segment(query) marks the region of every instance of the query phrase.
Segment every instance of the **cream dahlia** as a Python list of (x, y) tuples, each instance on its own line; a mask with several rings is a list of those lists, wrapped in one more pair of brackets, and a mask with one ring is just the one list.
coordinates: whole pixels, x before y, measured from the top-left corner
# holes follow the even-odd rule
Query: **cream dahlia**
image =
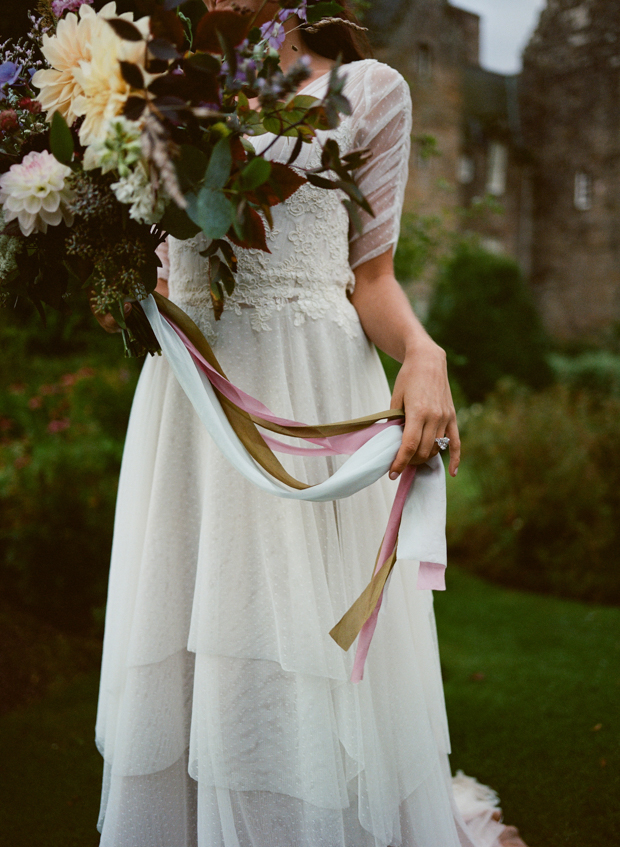
[(47, 225), (58, 225), (63, 219), (67, 225), (71, 225), (73, 218), (67, 207), (75, 197), (66, 180), (71, 173), (71, 169), (57, 161), (49, 151), (33, 152), (26, 155), (21, 164), (16, 164), (0, 177), (0, 201), (6, 223), (16, 218), (25, 237), (31, 235), (33, 231), (47, 232)]
[[(109, 2), (97, 13), (88, 5), (80, 5), (79, 14), (70, 13), (58, 22), (55, 36), (43, 35), (41, 50), (52, 68), (38, 71), (32, 77), (33, 84), (41, 90), (37, 98), (50, 120), (54, 111), (59, 111), (70, 125), (85, 111), (81, 99), (84, 95), (82, 71), (92, 61), (93, 52), (100, 53), (100, 47), (104, 41), (108, 50), (112, 39), (114, 56), (118, 60), (122, 42), (114, 34), (106, 19), (116, 17), (116, 2)], [(117, 16), (133, 22), (133, 13), (129, 12)], [(76, 99), (81, 101), (80, 111), (75, 110)]]
[[(97, 41), (92, 46), (90, 62), (80, 62), (80, 67), (74, 70), (74, 76), (83, 92), (74, 99), (73, 108), (76, 114), (85, 117), (79, 132), (80, 142), (86, 146), (104, 135), (108, 121), (122, 112), (123, 107), (131, 92), (131, 88), (121, 75), (120, 61), (125, 61), (142, 66), (144, 62), (145, 46), (143, 42), (133, 42), (123, 41), (117, 37), (111, 27), (107, 25), (98, 34)], [(147, 35), (148, 30), (148, 18), (143, 18), (135, 24)], [(144, 74), (148, 84), (152, 77)]]

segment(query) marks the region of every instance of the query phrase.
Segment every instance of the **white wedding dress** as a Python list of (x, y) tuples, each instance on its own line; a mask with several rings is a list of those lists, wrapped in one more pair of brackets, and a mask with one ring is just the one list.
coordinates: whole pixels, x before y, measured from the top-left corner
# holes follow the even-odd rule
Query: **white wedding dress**
[[(449, 743), (430, 591), (417, 591), (414, 569), (396, 568), (368, 657), (364, 681), (354, 686), (350, 680), (354, 649), (345, 654), (327, 634), (368, 583), (396, 486), (386, 478), (346, 500), (317, 504), (268, 496), (241, 477), (217, 451), (162, 357), (145, 361), (131, 414), (119, 486), (96, 735), (105, 764), (100, 828), (102, 847), (487, 847), (497, 836), (472, 837), (455, 807), (448, 761)], [(410, 103), (408, 88), (398, 73), (372, 59), (345, 66), (352, 113), (333, 134), (343, 151), (370, 145), (374, 157), (361, 173), (361, 186), (376, 212), (362, 234), (349, 238), (349, 223), (339, 194), (305, 185), (285, 203), (274, 208), (274, 226), (267, 238), (271, 253), (239, 249), (238, 284), (219, 322), (214, 321), (207, 288), (202, 236), (183, 243), (170, 238), (170, 297), (203, 329), (229, 378), (281, 416), (309, 423), (336, 422), (389, 408), (390, 394), (376, 351), (367, 339), (347, 295), (355, 284), (351, 267), (384, 252), (396, 242), (409, 153)], [(281, 462), (299, 478), (313, 484), (327, 477), (341, 459), (283, 456)], [(304, 145), (297, 166), (318, 165), (318, 145)], [(274, 159), (287, 161), (293, 142), (283, 138), (269, 152)], [(324, 76), (307, 86), (306, 93), (320, 95), (328, 81)], [(273, 137), (264, 135), (253, 142), (260, 151)]]

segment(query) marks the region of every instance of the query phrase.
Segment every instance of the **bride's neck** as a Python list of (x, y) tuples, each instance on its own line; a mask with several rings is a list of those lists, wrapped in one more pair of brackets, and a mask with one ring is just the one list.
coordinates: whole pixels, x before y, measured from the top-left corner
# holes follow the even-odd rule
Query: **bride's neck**
[(312, 51), (305, 43), (298, 28), (300, 21), (296, 16), (292, 16), (285, 23), (286, 38), (279, 52), (281, 68), (285, 73), (303, 56), (309, 56), (311, 61), (312, 77), (317, 76), (328, 70), (334, 65), (334, 61)]

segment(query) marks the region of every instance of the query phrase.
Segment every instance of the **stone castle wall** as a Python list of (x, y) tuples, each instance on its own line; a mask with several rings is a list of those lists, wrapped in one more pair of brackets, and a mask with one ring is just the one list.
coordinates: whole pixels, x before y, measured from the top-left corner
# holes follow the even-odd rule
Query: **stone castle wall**
[(567, 339), (599, 336), (620, 319), (620, 4), (612, 0), (549, 0), (536, 32), (524, 54), (524, 67), (521, 79), (521, 112), (525, 141), (534, 159), (533, 200), (533, 239), (531, 281), (548, 328), (556, 336)]

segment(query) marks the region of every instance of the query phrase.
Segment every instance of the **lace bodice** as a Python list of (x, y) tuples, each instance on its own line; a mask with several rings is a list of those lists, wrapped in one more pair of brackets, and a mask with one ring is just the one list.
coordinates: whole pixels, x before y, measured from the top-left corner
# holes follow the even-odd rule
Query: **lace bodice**
[[(322, 140), (329, 135), (336, 139), (343, 154), (362, 145), (373, 149), (372, 161), (359, 172), (358, 179), (375, 212), (375, 217), (365, 216), (363, 235), (352, 232), (346, 210), (342, 204), (342, 192), (320, 189), (306, 183), (285, 202), (272, 208), (273, 229), (267, 228), (267, 242), (270, 252), (235, 247), (238, 263), (236, 286), (232, 295), (225, 297), (224, 310), (241, 315), (243, 309), (253, 309), (249, 319), (254, 330), (269, 331), (272, 314), (289, 305), (296, 326), (309, 319), (330, 319), (352, 337), (360, 330), (357, 316), (347, 296), (353, 289), (355, 280), (352, 268), (385, 251), (396, 243), (409, 154), (410, 106), (409, 91), (402, 77), (391, 68), (373, 60), (363, 60), (346, 65), (347, 80), (345, 91), (353, 106), (352, 115), (344, 118), (337, 130), (318, 134)], [(208, 260), (198, 255), (207, 245), (205, 237), (201, 234), (186, 241), (169, 238), (170, 273), (169, 278), (170, 297), (193, 314), (214, 341), (216, 326), (208, 290)], [(304, 147), (295, 165), (301, 168), (317, 167), (320, 163), (321, 146), (316, 141)], [(269, 159), (287, 161), (295, 139), (281, 139), (269, 150)], [(328, 82), (325, 76), (314, 81), (303, 91), (319, 97)], [(268, 133), (253, 140), (257, 153), (266, 147), (274, 137)]]

